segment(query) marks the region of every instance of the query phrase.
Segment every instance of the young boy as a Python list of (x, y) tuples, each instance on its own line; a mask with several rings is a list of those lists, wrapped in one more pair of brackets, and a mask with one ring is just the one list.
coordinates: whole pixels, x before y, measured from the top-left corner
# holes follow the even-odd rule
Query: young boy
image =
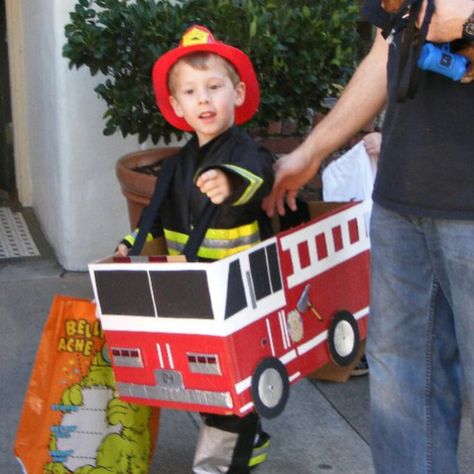
[[(271, 154), (252, 140), (249, 135), (235, 126), (249, 120), (257, 110), (259, 99), (259, 86), (251, 61), (242, 51), (215, 40), (210, 31), (200, 26), (193, 26), (185, 32), (178, 47), (167, 52), (156, 61), (153, 70), (153, 83), (159, 108), (166, 120), (179, 129), (193, 132), (192, 139), (178, 152), (178, 160), (170, 186), (151, 232), (153, 236), (164, 235), (169, 254), (181, 253), (189, 236), (208, 200), (219, 206), (197, 254), (200, 259), (214, 260), (226, 257), (249, 247), (271, 235), (271, 223), (261, 209), (261, 199), (271, 191), (273, 178)], [(193, 464), (193, 474), (219, 473), (240, 474), (249, 473), (249, 467), (264, 461), (267, 454), (261, 449), (268, 445), (269, 436), (260, 430), (258, 414), (254, 412), (244, 417), (204, 414)], [(118, 248), (119, 254), (126, 255), (136, 236), (135, 232), (126, 236)]]

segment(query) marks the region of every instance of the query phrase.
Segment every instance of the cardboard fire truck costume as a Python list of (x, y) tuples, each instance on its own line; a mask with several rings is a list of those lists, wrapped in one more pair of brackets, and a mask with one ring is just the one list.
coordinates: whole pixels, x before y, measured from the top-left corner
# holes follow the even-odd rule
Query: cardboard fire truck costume
[(132, 257), (124, 259), (110, 258), (88, 265), (101, 321), (110, 350), (117, 388), (121, 398), (130, 402), (196, 411), (243, 416), (255, 408), (262, 417), (274, 417), (281, 413), (288, 399), (290, 385), (331, 361), (343, 366), (352, 363), (357, 354), (360, 341), (366, 338), (369, 300), (369, 255), (368, 216), (370, 204), (363, 202), (342, 205), (305, 224), (281, 233), (235, 255), (211, 263), (170, 261), (165, 257)]

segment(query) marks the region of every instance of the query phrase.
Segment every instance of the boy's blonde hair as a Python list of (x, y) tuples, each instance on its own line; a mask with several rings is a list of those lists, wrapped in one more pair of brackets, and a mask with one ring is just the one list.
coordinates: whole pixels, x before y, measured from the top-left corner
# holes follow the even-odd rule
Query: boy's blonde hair
[(224, 58), (217, 54), (204, 52), (197, 52), (185, 56), (179, 59), (172, 67), (169, 72), (168, 79), (168, 86), (172, 96), (176, 91), (176, 67), (180, 64), (184, 63), (198, 70), (208, 70), (210, 67), (209, 63), (211, 60), (215, 60), (221, 63), (225, 69), (234, 86), (237, 86), (241, 81), (240, 77), (232, 64)]

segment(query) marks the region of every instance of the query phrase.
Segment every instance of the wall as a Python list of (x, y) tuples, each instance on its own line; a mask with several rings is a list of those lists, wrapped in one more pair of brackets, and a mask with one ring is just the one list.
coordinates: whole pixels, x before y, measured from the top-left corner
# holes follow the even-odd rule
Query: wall
[(26, 86), (27, 121), (24, 125), (28, 133), (29, 151), (28, 155), (32, 186), (31, 203), (45, 235), (54, 249), (60, 264), (67, 270), (86, 270), (88, 262), (110, 254), (119, 239), (128, 229), (126, 203), (120, 192), (115, 176), (115, 162), (121, 155), (138, 149), (137, 141), (133, 138), (125, 140), (120, 136), (106, 137), (102, 135), (104, 107), (93, 91), (98, 79), (90, 77), (87, 70), (68, 70), (67, 61), (61, 55), (64, 38), (64, 26), (69, 18), (68, 14), (75, 4), (75, 0), (20, 0), (22, 7), (22, 27), (24, 34), (24, 66)]

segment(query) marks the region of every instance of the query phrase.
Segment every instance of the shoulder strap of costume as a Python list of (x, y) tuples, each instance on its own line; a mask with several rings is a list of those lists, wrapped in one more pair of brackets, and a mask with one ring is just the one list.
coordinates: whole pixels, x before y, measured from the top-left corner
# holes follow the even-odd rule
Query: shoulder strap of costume
[(188, 262), (197, 261), (197, 253), (207, 231), (214, 217), (218, 206), (209, 200), (200, 214), (196, 225), (193, 229), (189, 238), (183, 250), (183, 255), (185, 255)]
[(140, 254), (146, 239), (146, 237), (159, 213), (160, 208), (169, 188), (179, 159), (179, 155), (175, 155), (164, 160), (161, 166), (159, 174), (150, 203), (145, 210), (142, 218), (137, 236), (133, 245), (129, 252), (129, 256), (136, 256)]

